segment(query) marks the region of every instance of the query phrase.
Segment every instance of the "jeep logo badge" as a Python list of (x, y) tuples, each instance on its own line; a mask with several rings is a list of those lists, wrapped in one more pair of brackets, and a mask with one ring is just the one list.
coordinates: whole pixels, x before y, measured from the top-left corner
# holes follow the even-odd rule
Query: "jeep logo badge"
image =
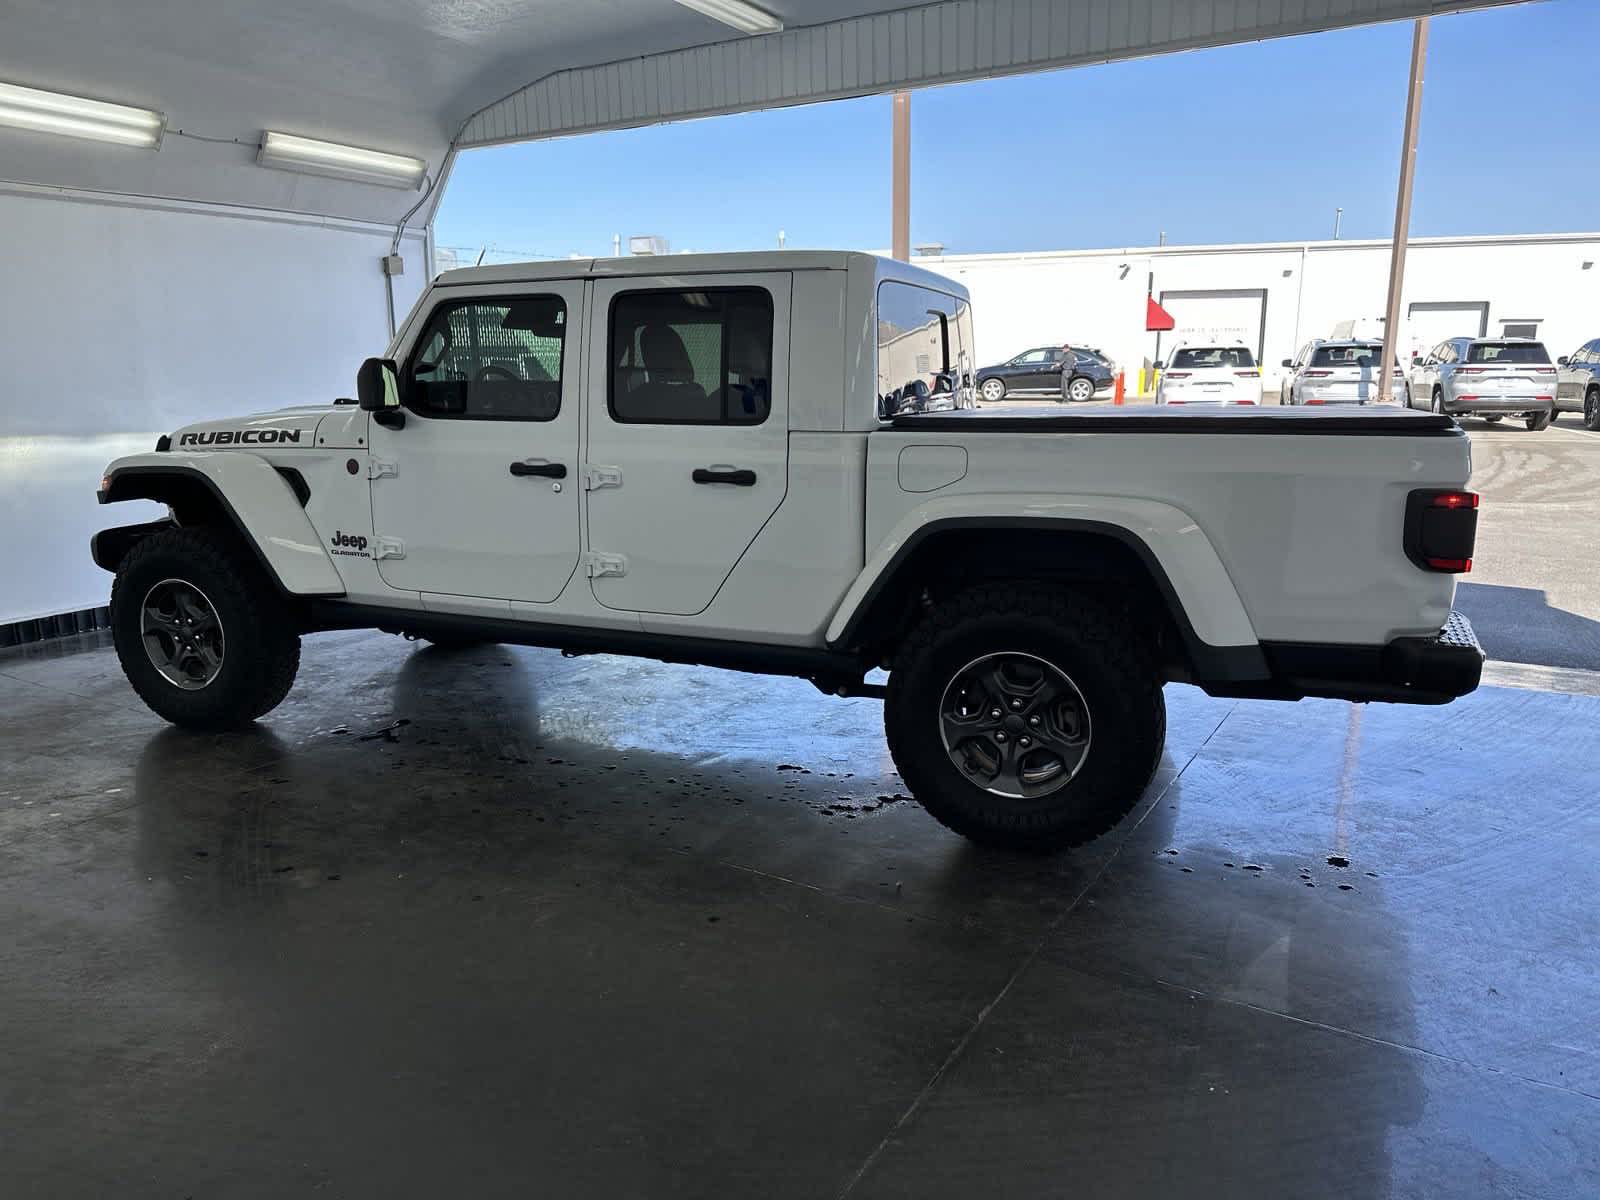
[(336, 530), (329, 543), (334, 549), (334, 553), (352, 556), (366, 557), (368, 544), (368, 539), (364, 536), (345, 534), (341, 531)]

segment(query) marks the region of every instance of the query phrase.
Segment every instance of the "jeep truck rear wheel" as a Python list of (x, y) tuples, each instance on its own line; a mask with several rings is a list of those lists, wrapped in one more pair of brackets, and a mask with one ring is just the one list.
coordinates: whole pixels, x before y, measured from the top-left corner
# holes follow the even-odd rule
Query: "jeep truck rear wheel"
[(299, 665), (300, 637), (285, 619), (271, 585), (258, 565), (233, 538), (205, 527), (178, 528), (151, 535), (133, 546), (117, 569), (110, 603), (113, 640), (125, 674), (136, 692), (154, 712), (176, 725), (206, 731), (243, 726), (274, 708), (290, 690)]
[(989, 584), (970, 589), (942, 603), (912, 632), (896, 655), (885, 705), (885, 728), (892, 757), (915, 798), (941, 823), (976, 842), (1013, 849), (1049, 851), (1086, 842), (1111, 829), (1134, 807), (1158, 764), (1165, 737), (1165, 709), (1157, 667), (1124, 615), (1091, 596), (1067, 590), (1024, 584)]

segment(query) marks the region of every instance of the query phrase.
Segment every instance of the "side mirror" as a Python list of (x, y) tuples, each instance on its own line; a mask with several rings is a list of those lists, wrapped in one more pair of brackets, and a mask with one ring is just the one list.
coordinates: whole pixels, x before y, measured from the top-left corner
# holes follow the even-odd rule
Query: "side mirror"
[(395, 429), (403, 428), (405, 421), (404, 411), (399, 407), (397, 372), (396, 364), (390, 359), (368, 358), (362, 363), (357, 375), (357, 392), (359, 407), (364, 411), (374, 413), (374, 420), (387, 427)]
[(1282, 360), (1281, 366), (1285, 368), (1293, 368), (1293, 360), (1286, 358)]
[(1569, 356), (1560, 356), (1557, 360), (1557, 365), (1564, 367), (1569, 365)]

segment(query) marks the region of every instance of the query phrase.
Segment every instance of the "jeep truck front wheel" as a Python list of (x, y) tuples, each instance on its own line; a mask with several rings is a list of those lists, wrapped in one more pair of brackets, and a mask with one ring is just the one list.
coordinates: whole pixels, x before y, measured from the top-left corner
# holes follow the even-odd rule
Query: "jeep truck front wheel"
[(178, 726), (218, 731), (245, 725), (274, 708), (289, 691), (299, 665), (300, 637), (285, 619), (271, 585), (260, 568), (234, 539), (206, 527), (178, 528), (151, 535), (135, 544), (118, 566), (110, 602), (113, 639), (123, 671), (136, 692), (154, 712)]
[(1096, 598), (1066, 589), (1002, 583), (974, 587), (939, 604), (908, 637), (895, 658), (885, 705), (885, 726), (892, 757), (914, 796), (938, 821), (975, 842), (1013, 849), (1048, 851), (1084, 843), (1111, 829), (1134, 807), (1158, 764), (1165, 737), (1165, 710), (1157, 667), (1125, 616)]

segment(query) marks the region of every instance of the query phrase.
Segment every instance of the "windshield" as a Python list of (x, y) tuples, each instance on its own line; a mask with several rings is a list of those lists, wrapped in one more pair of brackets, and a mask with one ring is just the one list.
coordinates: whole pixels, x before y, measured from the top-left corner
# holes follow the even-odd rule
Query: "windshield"
[(1234, 367), (1247, 368), (1256, 366), (1251, 351), (1242, 347), (1195, 347), (1178, 349), (1175, 353), (1171, 364), (1171, 368), (1203, 368)]
[(1308, 365), (1314, 367), (1377, 368), (1381, 357), (1381, 344), (1368, 344), (1366, 345), (1321, 346), (1316, 349)]
[(1469, 347), (1466, 361), (1470, 363), (1522, 363), (1547, 364), (1551, 361), (1542, 343), (1474, 343)]

